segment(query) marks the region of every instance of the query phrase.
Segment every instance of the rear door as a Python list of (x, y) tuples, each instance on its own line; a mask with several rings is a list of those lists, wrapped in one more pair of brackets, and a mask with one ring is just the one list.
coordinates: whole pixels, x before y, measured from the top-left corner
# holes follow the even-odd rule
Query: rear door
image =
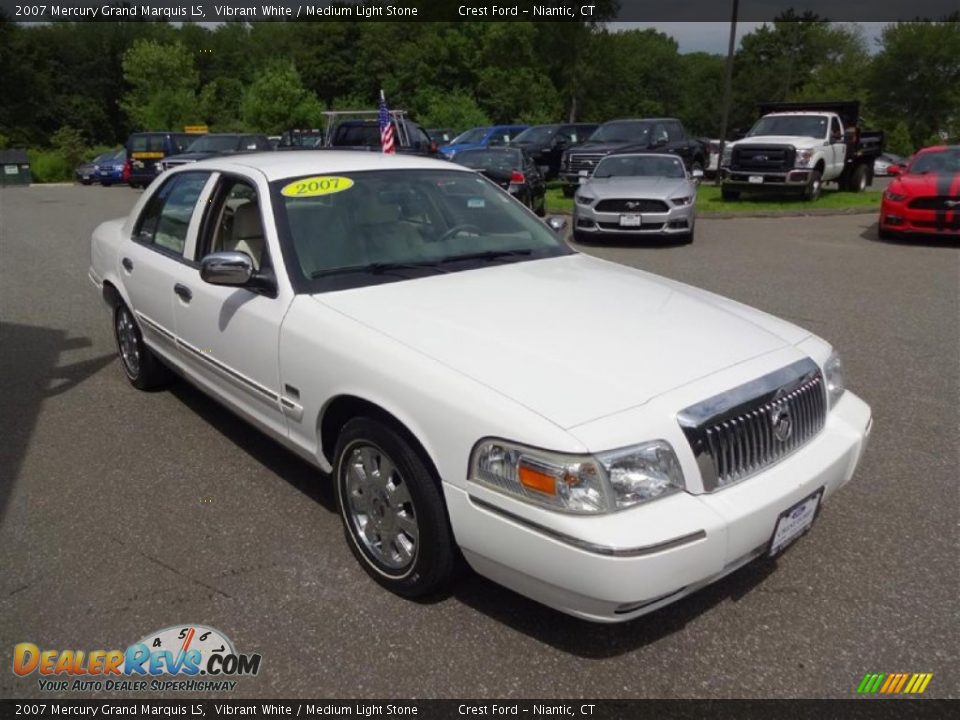
[(130, 240), (124, 243), (120, 257), (120, 274), (145, 341), (170, 363), (181, 364), (177, 352), (174, 301), (178, 278), (187, 266), (184, 251), (199, 222), (198, 200), (210, 176), (210, 172), (189, 172), (176, 174), (165, 181), (149, 198), (134, 225)]
[(829, 136), (830, 150), (828, 154), (828, 161), (831, 165), (831, 170), (829, 177), (834, 178), (838, 177), (842, 172), (846, 158), (846, 143), (844, 142), (843, 131), (839, 118), (836, 116), (831, 116)]

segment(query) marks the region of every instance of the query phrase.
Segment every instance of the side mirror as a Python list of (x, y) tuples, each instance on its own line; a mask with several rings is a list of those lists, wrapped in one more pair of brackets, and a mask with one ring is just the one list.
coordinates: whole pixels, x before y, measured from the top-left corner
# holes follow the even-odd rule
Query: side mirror
[(237, 287), (249, 284), (255, 273), (253, 262), (250, 256), (243, 252), (233, 251), (211, 253), (203, 258), (200, 265), (200, 275), (202, 280), (213, 285), (232, 286)]
[(903, 168), (898, 164), (890, 164), (887, 169), (887, 174), (890, 176), (898, 176), (902, 174)]
[(555, 216), (551, 216), (545, 221), (548, 226), (552, 230), (558, 234), (561, 234), (566, 229), (568, 224), (566, 218)]

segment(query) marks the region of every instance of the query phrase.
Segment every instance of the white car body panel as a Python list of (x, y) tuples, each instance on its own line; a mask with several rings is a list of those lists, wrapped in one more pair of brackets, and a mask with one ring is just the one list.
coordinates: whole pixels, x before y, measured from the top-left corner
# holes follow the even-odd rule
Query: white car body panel
[[(443, 161), (374, 153), (301, 151), (214, 159), (164, 173), (124, 221), (110, 221), (97, 228), (92, 238), (90, 278), (107, 294), (113, 289), (136, 313), (148, 345), (191, 381), (290, 448), (329, 472), (333, 447), (323, 447), (320, 429), (325, 409), (338, 398), (349, 395), (374, 404), (399, 421), (422, 446), (440, 477), (454, 536), (475, 571), (564, 612), (600, 622), (622, 621), (649, 612), (717, 579), (752, 558), (770, 538), (780, 513), (822, 486), (825, 500), (850, 479), (870, 431), (870, 408), (848, 390), (827, 416), (825, 428), (794, 454), (735, 486), (707, 494), (692, 450), (677, 422), (677, 411), (808, 357), (822, 369), (831, 352), (830, 345), (801, 328), (730, 300), (634, 269), (579, 254), (500, 265), (320, 294), (296, 294), (286, 275), (266, 183), (287, 177), (383, 168), (453, 168)], [(178, 262), (130, 241), (135, 219), (154, 188), (176, 173), (205, 170), (243, 175), (255, 184), (261, 199), (266, 241), (277, 277), (277, 297), (202, 283), (195, 263)], [(597, 452), (662, 438), (674, 448), (685, 477), (686, 491), (614, 513), (587, 517), (548, 510), (473, 481), (469, 476), (469, 457), (478, 440), (501, 437), (529, 446), (573, 453)], [(191, 220), (185, 253), (190, 254), (197, 240), (200, 212)], [(176, 282), (188, 285), (194, 294), (188, 305), (171, 292)], [(134, 273), (123, 271), (122, 257), (134, 260)], [(164, 331), (147, 329), (146, 317)]]
[(754, 145), (792, 145), (799, 150), (813, 150), (814, 153), (808, 163), (797, 167), (812, 168), (822, 161), (824, 168), (822, 179), (825, 182), (837, 179), (842, 174), (846, 158), (846, 142), (833, 143), (829, 142), (829, 132), (832, 120), (836, 118), (842, 133), (845, 129), (842, 121), (836, 113), (822, 112), (784, 112), (782, 113), (771, 113), (763, 117), (792, 116), (800, 116), (807, 115), (828, 117), (827, 132), (821, 139), (805, 136), (779, 136), (775, 135), (747, 137), (726, 145), (730, 148)]

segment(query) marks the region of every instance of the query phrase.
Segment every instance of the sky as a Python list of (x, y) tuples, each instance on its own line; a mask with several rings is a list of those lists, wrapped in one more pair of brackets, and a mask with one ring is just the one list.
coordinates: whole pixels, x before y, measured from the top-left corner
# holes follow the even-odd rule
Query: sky
[[(711, 53), (726, 54), (729, 35), (729, 22), (669, 22), (651, 23), (625, 22), (623, 23), (610, 23), (610, 27), (617, 29), (644, 28), (654, 28), (675, 38), (679, 45), (680, 52), (685, 53), (702, 51)], [(869, 50), (873, 52), (876, 47), (875, 39), (880, 37), (882, 29), (887, 23), (879, 22), (858, 23), (863, 30)], [(737, 38), (738, 44), (742, 37), (763, 24), (758, 22), (739, 22), (737, 28)]]

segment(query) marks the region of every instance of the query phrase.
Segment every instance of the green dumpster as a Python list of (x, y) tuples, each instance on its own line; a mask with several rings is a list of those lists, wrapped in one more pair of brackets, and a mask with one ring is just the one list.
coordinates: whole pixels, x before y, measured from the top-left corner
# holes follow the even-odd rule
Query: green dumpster
[(32, 181), (28, 153), (21, 149), (0, 150), (0, 187), (11, 186), (23, 186), (30, 185)]

